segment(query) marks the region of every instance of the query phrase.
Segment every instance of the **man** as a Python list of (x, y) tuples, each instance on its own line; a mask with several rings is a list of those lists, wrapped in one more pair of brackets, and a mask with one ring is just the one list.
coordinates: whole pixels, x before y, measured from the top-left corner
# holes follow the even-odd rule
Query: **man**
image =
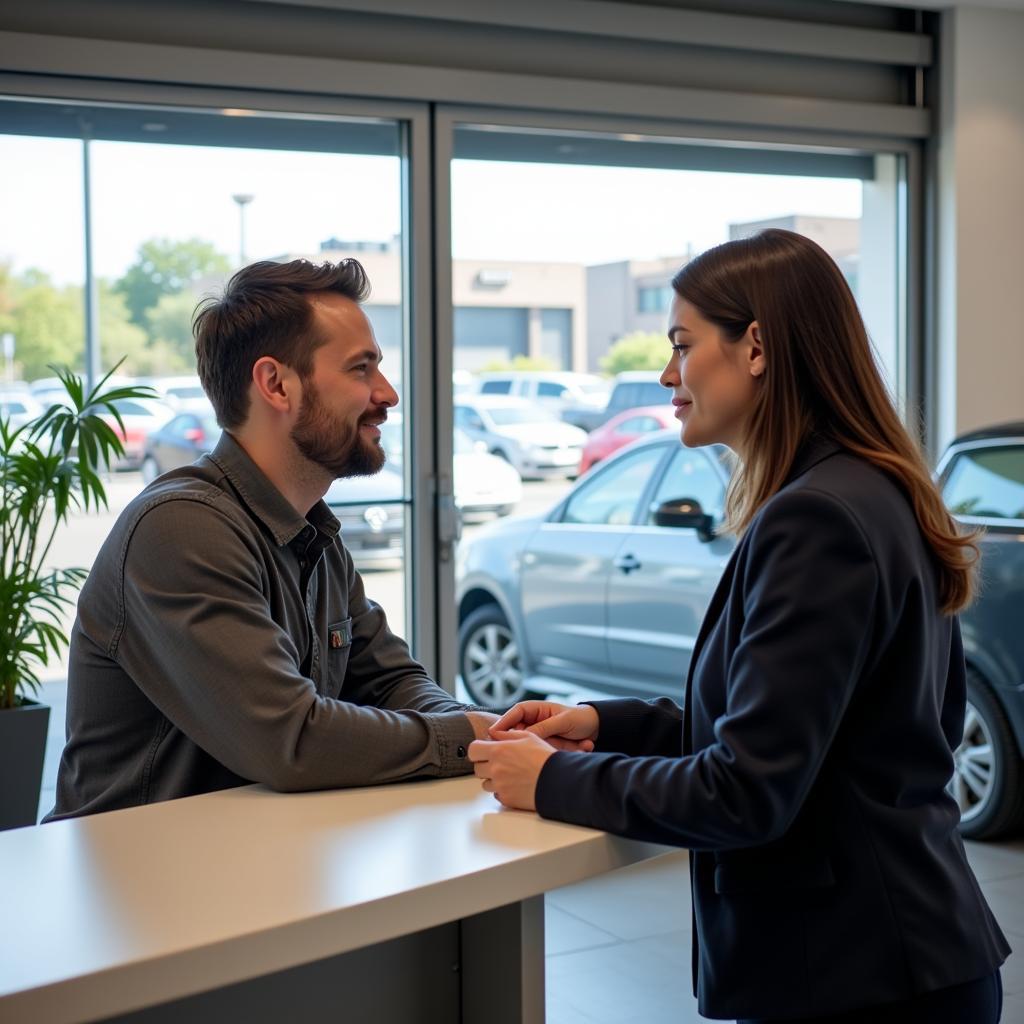
[(461, 705), (430, 680), (365, 591), (323, 497), (334, 478), (376, 473), (384, 463), (379, 427), (399, 398), (380, 370), (380, 351), (361, 305), (369, 290), (363, 267), (355, 260), (319, 266), (300, 260), (284, 264), (258, 263), (238, 271), (219, 300), (207, 302), (194, 322), (199, 375), (225, 433), (212, 453), (155, 481), (126, 507), (103, 546), (83, 590), (71, 639), (67, 711), (67, 743), (59, 768), (56, 805), (48, 820), (116, 809), (257, 782), (285, 791), (380, 783), (420, 776), (448, 777), (472, 771), (466, 750), (474, 738), (483, 738), (496, 717)]

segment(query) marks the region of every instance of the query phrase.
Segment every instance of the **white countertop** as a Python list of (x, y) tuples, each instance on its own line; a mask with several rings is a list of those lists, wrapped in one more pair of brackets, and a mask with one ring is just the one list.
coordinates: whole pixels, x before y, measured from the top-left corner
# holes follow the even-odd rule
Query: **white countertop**
[(113, 1015), (327, 957), (508, 904), (664, 852), (666, 848), (639, 843), (501, 808), (473, 777), (359, 789), (283, 795), (252, 786), (0, 834), (0, 1021), (63, 1024)]

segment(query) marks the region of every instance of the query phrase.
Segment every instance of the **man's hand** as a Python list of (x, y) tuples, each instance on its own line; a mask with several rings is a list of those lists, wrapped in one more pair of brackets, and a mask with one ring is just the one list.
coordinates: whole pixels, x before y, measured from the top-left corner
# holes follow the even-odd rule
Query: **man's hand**
[(599, 717), (597, 712), (590, 704), (571, 707), (548, 701), (526, 701), (516, 705), (507, 712), (490, 728), (491, 738), (501, 738), (511, 732), (524, 730), (538, 736), (558, 749), (587, 751), (593, 751), (599, 729)]
[(508, 807), (535, 811), (535, 794), (537, 782), (543, 766), (556, 751), (549, 743), (526, 731), (498, 733), (500, 739), (495, 741), (474, 741), (469, 748), (469, 757), (474, 763), (474, 773), (482, 782), (483, 790), (493, 793), (499, 802)]
[(475, 740), (482, 740), (490, 738), (489, 729), (499, 721), (498, 715), (489, 712), (473, 711), (466, 711), (465, 714), (473, 729)]

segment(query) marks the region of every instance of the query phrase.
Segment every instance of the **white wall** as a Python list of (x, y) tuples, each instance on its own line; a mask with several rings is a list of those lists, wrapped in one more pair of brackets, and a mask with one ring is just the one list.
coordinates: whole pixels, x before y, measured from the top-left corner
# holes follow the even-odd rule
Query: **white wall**
[(938, 222), (937, 309), (939, 441), (943, 445), (956, 432), (1024, 416), (1024, 197), (1024, 12), (963, 8), (943, 14), (937, 208)]

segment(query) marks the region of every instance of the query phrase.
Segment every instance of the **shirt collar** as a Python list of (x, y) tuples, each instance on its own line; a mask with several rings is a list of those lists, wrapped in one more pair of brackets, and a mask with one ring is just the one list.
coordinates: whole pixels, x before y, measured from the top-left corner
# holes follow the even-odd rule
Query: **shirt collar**
[(323, 536), (326, 542), (332, 541), (338, 534), (340, 523), (321, 499), (310, 510), (307, 517), (301, 516), (264, 474), (234, 437), (225, 429), (214, 450), (208, 456), (221, 470), (230, 481), (253, 515), (265, 525), (280, 546), (289, 544), (308, 530), (307, 539), (312, 540), (315, 532)]

